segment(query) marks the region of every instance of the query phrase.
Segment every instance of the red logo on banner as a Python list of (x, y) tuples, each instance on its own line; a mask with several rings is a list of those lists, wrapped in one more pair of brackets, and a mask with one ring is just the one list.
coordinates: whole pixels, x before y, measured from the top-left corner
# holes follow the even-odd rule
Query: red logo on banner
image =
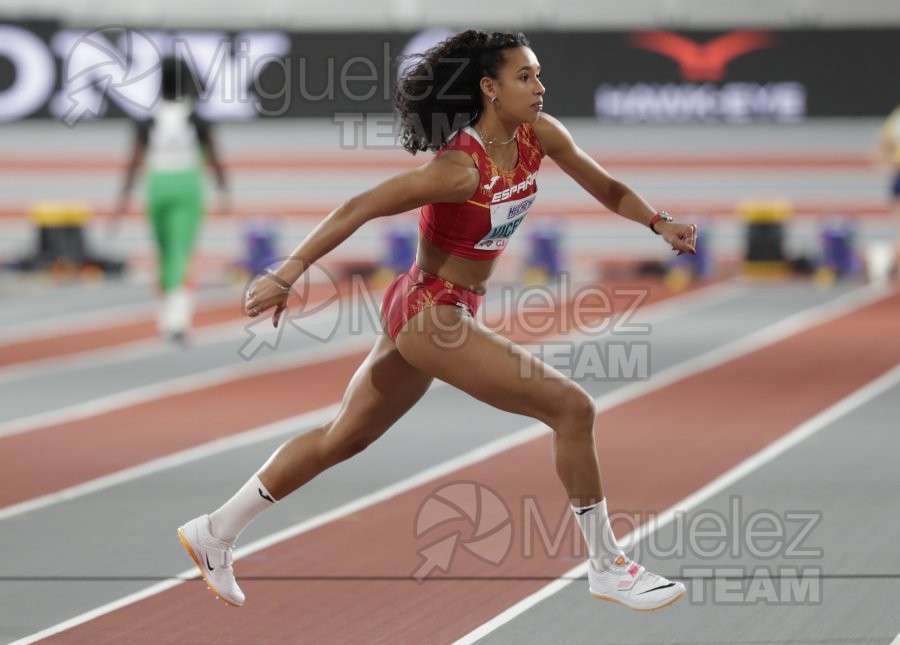
[(738, 57), (757, 50), (771, 46), (774, 42), (774, 37), (767, 32), (751, 31), (736, 31), (718, 37), (705, 43), (698, 43), (683, 36), (670, 32), (657, 31), (635, 34), (632, 38), (632, 45), (655, 52), (673, 59), (679, 64), (681, 74), (685, 81), (721, 81), (728, 63)]

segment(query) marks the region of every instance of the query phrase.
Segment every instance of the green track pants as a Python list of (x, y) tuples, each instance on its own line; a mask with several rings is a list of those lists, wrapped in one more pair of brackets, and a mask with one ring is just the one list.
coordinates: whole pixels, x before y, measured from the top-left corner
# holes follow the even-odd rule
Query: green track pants
[(158, 250), (158, 272), (160, 285), (164, 292), (183, 286), (187, 279), (193, 247), (196, 239), (204, 207), (204, 190), (202, 173), (199, 169), (192, 171), (167, 173), (159, 172), (151, 173), (148, 177), (148, 209)]

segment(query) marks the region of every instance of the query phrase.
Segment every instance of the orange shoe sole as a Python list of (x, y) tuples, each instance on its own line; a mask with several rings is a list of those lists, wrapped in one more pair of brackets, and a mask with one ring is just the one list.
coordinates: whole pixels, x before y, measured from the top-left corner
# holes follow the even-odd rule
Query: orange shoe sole
[(227, 605), (233, 607), (240, 607), (240, 605), (233, 603), (224, 598), (215, 588), (207, 576), (202, 564), (199, 558), (191, 546), (181, 529), (179, 527), (178, 534), (179, 540), (194, 562), (207, 585), (207, 587), (216, 597)]
[(686, 590), (685, 590), (664, 604), (650, 608), (638, 608), (630, 607), (618, 600), (611, 598), (591, 593), (592, 596), (597, 599), (613, 603), (618, 604), (634, 611), (650, 612), (665, 608), (673, 604), (683, 597), (686, 593)]

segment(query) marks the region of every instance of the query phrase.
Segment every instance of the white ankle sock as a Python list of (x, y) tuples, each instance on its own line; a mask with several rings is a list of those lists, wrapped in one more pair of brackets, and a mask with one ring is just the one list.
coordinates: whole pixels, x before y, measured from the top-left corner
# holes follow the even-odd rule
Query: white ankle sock
[(584, 507), (573, 507), (573, 511), (586, 541), (592, 565), (597, 572), (603, 572), (609, 569), (617, 558), (624, 555), (619, 546), (612, 530), (607, 511), (607, 504), (605, 499), (595, 505)]
[(233, 543), (246, 526), (257, 516), (277, 501), (268, 491), (255, 473), (239, 490), (236, 494), (218, 509), (210, 514), (210, 530), (214, 537), (227, 542)]

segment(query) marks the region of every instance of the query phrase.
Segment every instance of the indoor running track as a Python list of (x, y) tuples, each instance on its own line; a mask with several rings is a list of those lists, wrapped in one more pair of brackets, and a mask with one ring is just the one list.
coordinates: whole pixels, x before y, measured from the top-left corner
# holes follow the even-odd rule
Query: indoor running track
[[(585, 330), (547, 329), (531, 336), (535, 352), (552, 346), (561, 369), (572, 355), (577, 378), (597, 402), (597, 437), (606, 488), (620, 539), (628, 538), (648, 568), (685, 580), (690, 596), (658, 613), (638, 614), (588, 596), (582, 555), (551, 460), (549, 432), (522, 417), (496, 411), (440, 383), (385, 436), (360, 456), (326, 473), (259, 519), (241, 536), (236, 571), (248, 598), (243, 609), (229, 608), (207, 592), (175, 536), (178, 524), (223, 502), (285, 438), (327, 419), (374, 335), (340, 328), (325, 344), (308, 335), (285, 333), (276, 352), (266, 345), (249, 362), (238, 356), (249, 334), (237, 311), (238, 293), (208, 295), (190, 348), (172, 348), (152, 338), (151, 292), (126, 285), (53, 291), (55, 313), (38, 297), (7, 293), (4, 310), (17, 316), (0, 319), (0, 641), (80, 643), (684, 643), (890, 643), (900, 632), (899, 496), (900, 412), (900, 291), (852, 283), (821, 291), (805, 283), (759, 284), (730, 279), (674, 295), (651, 282), (636, 314), (623, 299), (612, 298), (621, 327), (601, 336)], [(584, 356), (610, 356), (613, 347), (646, 348), (650, 378), (607, 378)], [(487, 302), (486, 315), (512, 337), (525, 341), (520, 312), (504, 311), (496, 300)], [(766, 514), (769, 540), (750, 536), (752, 520)], [(714, 518), (721, 518), (725, 531), (715, 539)]]

